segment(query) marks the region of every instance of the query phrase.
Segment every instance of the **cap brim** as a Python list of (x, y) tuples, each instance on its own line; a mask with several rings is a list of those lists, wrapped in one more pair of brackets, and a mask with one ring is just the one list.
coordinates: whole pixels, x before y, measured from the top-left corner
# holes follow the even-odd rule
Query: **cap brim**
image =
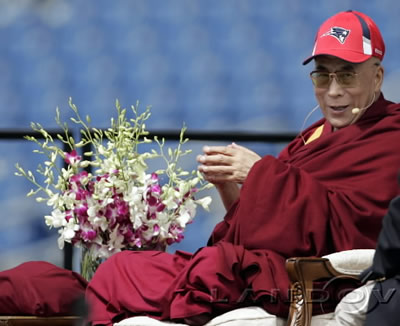
[(319, 56), (325, 55), (328, 56), (333, 56), (343, 60), (346, 61), (353, 63), (360, 63), (365, 61), (372, 57), (371, 55), (366, 55), (362, 53), (350, 51), (344, 51), (341, 49), (339, 50), (331, 49), (330, 48), (329, 53), (319, 53), (312, 56), (303, 61), (303, 65), (307, 64), (314, 59)]
[(317, 56), (312, 56), (310, 57), (305, 60), (304, 60), (302, 64), (305, 65), (306, 65), (316, 57)]

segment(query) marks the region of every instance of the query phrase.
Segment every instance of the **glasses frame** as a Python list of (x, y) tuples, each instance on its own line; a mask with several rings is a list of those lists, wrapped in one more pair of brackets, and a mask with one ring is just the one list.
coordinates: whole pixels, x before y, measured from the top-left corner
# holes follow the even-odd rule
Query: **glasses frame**
[[(317, 70), (313, 70), (315, 71), (310, 72), (310, 77), (315, 88), (316, 87), (317, 88), (328, 89), (333, 79), (335, 79), (338, 84), (343, 88), (354, 88), (358, 86), (359, 86), (359, 84), (358, 73), (357, 73), (353, 71), (344, 71), (330, 72)], [(312, 76), (316, 73), (323, 74), (328, 76), (330, 78), (325, 86), (318, 85), (318, 83), (315, 76)], [(350, 74), (354, 76), (354, 85), (347, 85), (343, 83), (341, 79), (340, 74)]]

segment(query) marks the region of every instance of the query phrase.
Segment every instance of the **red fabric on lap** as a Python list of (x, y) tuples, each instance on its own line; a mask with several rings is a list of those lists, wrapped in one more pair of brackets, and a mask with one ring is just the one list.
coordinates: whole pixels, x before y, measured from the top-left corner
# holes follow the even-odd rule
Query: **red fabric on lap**
[[(120, 320), (129, 316), (134, 316), (136, 311), (143, 315), (142, 311), (146, 311), (145, 315), (150, 315), (154, 318), (161, 319), (163, 302), (170, 302), (173, 292), (169, 289), (176, 276), (183, 268), (192, 255), (180, 251), (175, 256), (164, 252), (148, 251), (124, 251), (110, 257), (108, 260), (101, 264), (89, 285), (87, 291), (87, 299), (90, 305), (91, 318), (93, 325), (100, 324), (109, 324), (111, 320), (115, 321)], [(124, 308), (129, 306), (132, 312), (128, 313)], [(100, 300), (97, 298), (105, 298)]]
[(73, 315), (72, 306), (76, 300), (84, 295), (85, 290), (87, 283), (79, 274), (56, 266), (50, 263), (42, 261), (29, 262), (24, 263), (14, 268), (0, 272), (0, 315), (25, 315), (46, 316)]
[[(256, 301), (272, 312), (276, 313), (286, 311), (287, 307), (281, 301), (271, 300), (271, 292), (261, 290), (261, 284), (269, 289), (278, 289), (271, 275), (274, 271), (269, 265), (269, 253), (265, 252), (247, 251), (241, 246), (237, 246), (224, 242), (211, 247), (205, 247), (193, 254), (178, 252), (174, 254), (151, 251), (133, 252), (127, 251), (115, 254), (100, 266), (89, 285), (86, 294), (91, 310), (90, 319), (93, 325), (105, 325), (110, 326), (114, 323), (131, 316), (146, 315), (156, 319), (181, 321), (187, 317), (206, 313), (213, 317), (233, 309), (244, 306), (254, 305)], [(271, 257), (276, 258), (274, 253), (270, 252)], [(261, 274), (261, 267), (266, 274)], [(284, 268), (278, 273), (285, 273)], [(272, 273), (266, 272), (268, 267)], [(287, 298), (287, 293), (282, 295)]]

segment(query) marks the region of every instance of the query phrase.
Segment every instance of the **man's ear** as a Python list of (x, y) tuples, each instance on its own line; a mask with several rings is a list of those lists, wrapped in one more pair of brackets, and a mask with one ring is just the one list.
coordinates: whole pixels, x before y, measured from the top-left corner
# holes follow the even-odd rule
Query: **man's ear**
[(375, 76), (375, 89), (374, 89), (377, 94), (377, 92), (379, 93), (381, 89), (384, 77), (384, 67), (381, 65), (380, 64), (377, 68), (377, 70)]

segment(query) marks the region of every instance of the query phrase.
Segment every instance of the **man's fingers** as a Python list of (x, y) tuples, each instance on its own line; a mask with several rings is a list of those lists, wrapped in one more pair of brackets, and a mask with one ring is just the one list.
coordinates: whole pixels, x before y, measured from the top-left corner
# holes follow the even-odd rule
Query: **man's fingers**
[(217, 166), (209, 165), (200, 165), (198, 168), (199, 171), (205, 174), (211, 175), (214, 174), (222, 174), (224, 175), (233, 174), (234, 170), (235, 169), (230, 166), (226, 166), (216, 165)]
[(246, 147), (239, 145), (235, 143), (232, 143), (231, 148), (234, 149), (242, 150), (248, 152), (253, 152), (250, 150)]
[(226, 174), (212, 174), (210, 175), (204, 174), (204, 178), (209, 182), (214, 183), (223, 183), (235, 181), (232, 175)]
[(231, 155), (231, 149), (226, 146), (204, 146), (203, 149), (204, 153), (208, 155), (219, 154)]
[(196, 159), (197, 161), (197, 162), (201, 163), (205, 163), (206, 158), (205, 155), (197, 155)]
[(222, 166), (228, 165), (232, 165), (232, 158), (229, 156), (224, 155), (220, 154), (215, 154), (217, 155), (203, 155), (199, 156), (197, 160), (201, 163), (205, 165), (224, 165)]

